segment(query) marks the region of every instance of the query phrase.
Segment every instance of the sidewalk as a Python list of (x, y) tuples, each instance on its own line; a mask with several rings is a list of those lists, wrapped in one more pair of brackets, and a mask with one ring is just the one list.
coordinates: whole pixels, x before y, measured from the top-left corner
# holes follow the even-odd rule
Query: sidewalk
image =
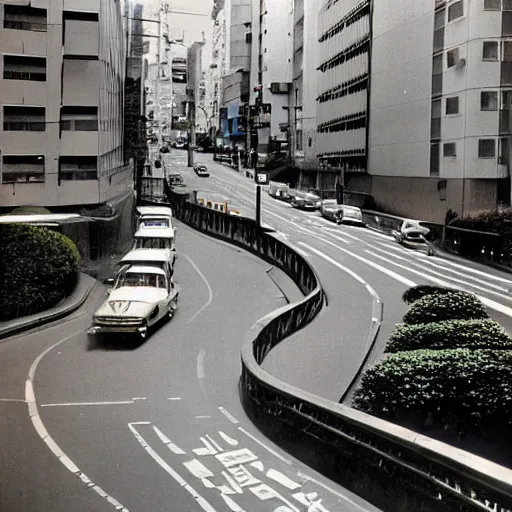
[(0, 322), (0, 341), (16, 334), (62, 318), (72, 313), (81, 307), (85, 302), (97, 281), (87, 274), (80, 273), (77, 285), (72, 294), (64, 299), (54, 307), (44, 311), (31, 315), (7, 321)]

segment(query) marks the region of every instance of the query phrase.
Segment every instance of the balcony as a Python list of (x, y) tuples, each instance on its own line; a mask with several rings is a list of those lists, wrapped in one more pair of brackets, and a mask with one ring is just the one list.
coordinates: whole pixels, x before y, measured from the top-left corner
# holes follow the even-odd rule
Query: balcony
[(92, 181), (98, 179), (98, 160), (97, 156), (77, 155), (71, 155), (69, 156), (61, 156), (59, 163), (59, 181)]

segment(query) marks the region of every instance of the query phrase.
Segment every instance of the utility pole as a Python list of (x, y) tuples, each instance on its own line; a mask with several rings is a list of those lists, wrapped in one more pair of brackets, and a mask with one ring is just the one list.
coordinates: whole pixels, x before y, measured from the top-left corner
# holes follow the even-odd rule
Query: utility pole
[(163, 7), (160, 2), (159, 8), (157, 50), (157, 74), (155, 86), (155, 97), (156, 109), (155, 115), (158, 120), (158, 127), (157, 150), (159, 151), (162, 145), (162, 128), (163, 124), (161, 120), (160, 99), (160, 88), (161, 66), (161, 49), (162, 27), (162, 15)]
[(188, 102), (188, 121), (189, 125), (188, 144), (188, 167), (194, 167), (194, 159), (193, 148), (195, 145), (196, 140), (195, 125), (195, 103), (193, 100)]

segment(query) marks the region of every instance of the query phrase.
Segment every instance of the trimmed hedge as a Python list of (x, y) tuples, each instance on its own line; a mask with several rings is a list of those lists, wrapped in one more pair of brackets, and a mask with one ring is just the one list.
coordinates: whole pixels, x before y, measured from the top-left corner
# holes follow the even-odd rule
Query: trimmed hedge
[(21, 206), (13, 209), (8, 215), (47, 215), (53, 213), (46, 208), (37, 206)]
[(489, 317), (482, 303), (472, 294), (460, 291), (452, 291), (442, 294), (427, 295), (414, 302), (409, 310), (405, 315), (403, 320), (407, 324), (420, 324), (447, 320), (462, 319), (487, 319)]
[(355, 394), (354, 405), (357, 409), (389, 419), (418, 415), (425, 417), (428, 413), (432, 413), (434, 421), (447, 425), (463, 426), (466, 430), (478, 427), (504, 431), (512, 427), (512, 352), (507, 350), (479, 350), (455, 349), (441, 351), (421, 350), (392, 354), (382, 362), (366, 372), (362, 379), (361, 386)]
[(407, 304), (412, 304), (416, 301), (428, 295), (441, 294), (445, 294), (455, 292), (458, 290), (436, 286), (428, 285), (418, 285), (408, 289), (402, 296), (402, 300)]
[(512, 350), (512, 337), (498, 322), (491, 320), (474, 319), (476, 320), (451, 320), (421, 324), (397, 325), (388, 342), (385, 352), (392, 353), (422, 349), (440, 350), (458, 348), (479, 349)]
[(43, 228), (19, 224), (0, 225), (0, 266), (3, 271), (0, 293), (0, 320), (7, 320), (36, 313), (51, 308), (67, 295), (73, 291), (77, 281), (80, 259), (78, 251), (73, 242), (63, 235)]
[(500, 211), (494, 210), (482, 210), (473, 212), (462, 218), (456, 218), (450, 222), (450, 226), (473, 230), (479, 231), (490, 232), (505, 234), (511, 234), (512, 230), (512, 208), (507, 208)]

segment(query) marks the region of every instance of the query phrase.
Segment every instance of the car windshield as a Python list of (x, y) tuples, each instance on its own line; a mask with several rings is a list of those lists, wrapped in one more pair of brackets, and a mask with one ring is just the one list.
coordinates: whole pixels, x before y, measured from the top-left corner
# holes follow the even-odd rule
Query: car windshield
[(164, 217), (142, 217), (140, 220), (140, 226), (163, 227), (170, 227), (169, 224), (169, 219)]
[(166, 238), (153, 238), (148, 237), (146, 238), (135, 238), (133, 249), (172, 249), (172, 239)]
[(161, 275), (144, 273), (128, 272), (120, 276), (116, 288), (125, 287), (143, 287), (166, 288), (165, 277)]

